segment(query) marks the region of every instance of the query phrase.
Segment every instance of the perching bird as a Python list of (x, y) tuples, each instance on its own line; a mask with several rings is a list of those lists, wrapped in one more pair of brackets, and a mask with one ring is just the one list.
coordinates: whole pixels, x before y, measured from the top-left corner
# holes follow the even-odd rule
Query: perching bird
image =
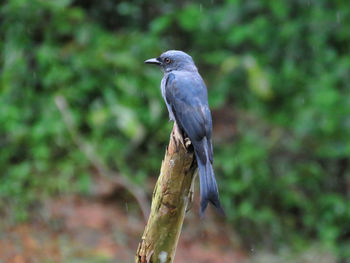
[(218, 190), (212, 165), (213, 164), (212, 131), (212, 122), (211, 113), (208, 104), (207, 88), (194, 63), (192, 57), (184, 52), (175, 50), (165, 51), (160, 57), (146, 60), (145, 63), (158, 65), (165, 74), (161, 82), (161, 91), (169, 112), (169, 118), (176, 123), (180, 130), (186, 134), (193, 145), (199, 171), (200, 181), (200, 193), (201, 199), (200, 214), (202, 218), (209, 201), (223, 214), (223, 210), (220, 204)]

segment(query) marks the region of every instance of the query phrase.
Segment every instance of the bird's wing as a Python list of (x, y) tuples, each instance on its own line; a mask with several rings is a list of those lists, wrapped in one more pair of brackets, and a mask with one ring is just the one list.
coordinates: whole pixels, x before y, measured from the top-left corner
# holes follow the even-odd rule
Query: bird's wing
[[(202, 92), (206, 92), (205, 87), (203, 83), (189, 77), (177, 76), (171, 72), (166, 80), (165, 89), (165, 95), (167, 103), (171, 106), (174, 116), (181, 129), (184, 130), (194, 145), (198, 142), (198, 147), (204, 147), (203, 143), (199, 143), (207, 135), (208, 120), (211, 124), (211, 118), (206, 96), (204, 98), (200, 96)], [(200, 158), (205, 164), (206, 158), (204, 149), (196, 149), (200, 156)], [(209, 113), (209, 116), (205, 116)]]

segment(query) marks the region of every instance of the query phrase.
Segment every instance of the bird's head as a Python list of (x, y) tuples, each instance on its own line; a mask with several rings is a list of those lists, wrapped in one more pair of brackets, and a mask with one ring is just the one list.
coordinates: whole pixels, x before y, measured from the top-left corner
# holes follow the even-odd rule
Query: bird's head
[(174, 50), (170, 50), (161, 54), (159, 57), (146, 60), (145, 63), (148, 64), (154, 64), (160, 66), (164, 73), (165, 72), (170, 72), (174, 70), (178, 70), (197, 71), (197, 69), (195, 65), (191, 56), (182, 51)]

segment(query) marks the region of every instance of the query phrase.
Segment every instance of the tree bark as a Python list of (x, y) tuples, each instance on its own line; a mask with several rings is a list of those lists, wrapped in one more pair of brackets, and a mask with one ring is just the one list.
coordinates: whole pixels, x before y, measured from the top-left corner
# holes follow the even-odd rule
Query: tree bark
[(175, 125), (170, 137), (170, 141), (161, 168), (160, 174), (153, 193), (152, 201), (151, 212), (140, 243), (139, 244), (136, 255), (136, 263), (169, 263), (173, 262), (177, 245), (188, 204), (192, 201), (193, 194), (192, 187), (194, 180), (197, 166), (193, 151), (186, 146), (189, 142), (185, 143), (182, 137)]

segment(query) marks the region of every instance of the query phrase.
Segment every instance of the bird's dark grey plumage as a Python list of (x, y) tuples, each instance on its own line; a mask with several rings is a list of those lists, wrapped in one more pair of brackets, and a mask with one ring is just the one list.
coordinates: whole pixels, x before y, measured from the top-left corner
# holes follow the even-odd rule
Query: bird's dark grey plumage
[(193, 145), (198, 165), (200, 180), (201, 205), (200, 214), (202, 216), (209, 202), (213, 204), (220, 212), (224, 212), (220, 204), (218, 190), (212, 166), (213, 162), (213, 153), (211, 135), (212, 137), (212, 122), (211, 113), (208, 104), (207, 88), (194, 63), (191, 56), (181, 51), (171, 50), (165, 52), (157, 58), (146, 60), (145, 63), (159, 65), (164, 72), (164, 76), (161, 82), (161, 88), (162, 94), (169, 112), (169, 116), (172, 121), (175, 121), (180, 130), (186, 133), (190, 139)]

